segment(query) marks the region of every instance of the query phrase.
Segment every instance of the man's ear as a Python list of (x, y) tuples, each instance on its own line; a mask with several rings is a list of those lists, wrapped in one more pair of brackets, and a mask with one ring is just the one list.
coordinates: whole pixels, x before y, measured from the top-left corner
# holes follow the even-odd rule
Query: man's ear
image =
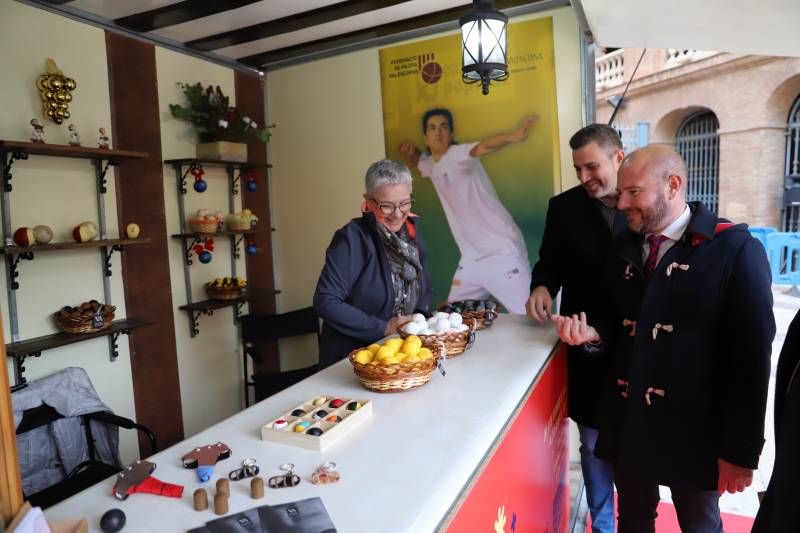
[(621, 164), (625, 157), (625, 152), (621, 149), (617, 149), (614, 155), (614, 156), (617, 166), (621, 165)]
[(672, 174), (668, 176), (667, 181), (668, 190), (670, 199), (674, 199), (679, 192), (680, 192), (683, 187), (684, 183), (684, 178), (681, 176), (676, 174)]

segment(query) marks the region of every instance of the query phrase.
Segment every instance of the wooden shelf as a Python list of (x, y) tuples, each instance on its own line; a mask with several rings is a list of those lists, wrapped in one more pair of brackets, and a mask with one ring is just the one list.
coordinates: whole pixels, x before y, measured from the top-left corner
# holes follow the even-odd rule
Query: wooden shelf
[(173, 238), (177, 238), (181, 239), (186, 238), (208, 238), (216, 236), (244, 235), (255, 233), (255, 230), (226, 230), (212, 233), (204, 233), (196, 232), (180, 234), (174, 234), (170, 236)]
[(95, 248), (120, 245), (124, 246), (151, 243), (151, 238), (139, 238), (135, 239), (118, 239), (96, 240), (85, 242), (67, 242), (43, 244), (38, 244), (24, 247), (15, 245), (0, 247), (0, 251), (6, 255), (11, 255), (30, 252), (42, 252), (71, 249), (91, 248)]
[(192, 158), (183, 158), (181, 159), (175, 159), (163, 160), (164, 164), (175, 165), (184, 165), (199, 164), (212, 166), (233, 167), (239, 167), (245, 169), (263, 169), (272, 168), (272, 164), (252, 164), (244, 162), (238, 162), (214, 159)]
[(147, 153), (122, 150), (116, 150), (53, 144), (0, 140), (0, 151), (12, 152), (17, 151), (25, 152), (30, 155), (40, 155), (72, 158), (113, 160), (118, 161), (122, 160), (141, 159), (149, 157)]
[(127, 318), (112, 322), (108, 328), (97, 332), (77, 334), (59, 333), (43, 336), (8, 344), (5, 346), (8, 357), (21, 358), (39, 353), (45, 350), (76, 343), (113, 334), (125, 332), (154, 323), (152, 320), (146, 319)]
[(199, 312), (206, 312), (227, 307), (243, 304), (253, 298), (248, 295), (241, 298), (230, 300), (222, 300), (210, 299), (183, 305), (178, 308), (181, 310)]

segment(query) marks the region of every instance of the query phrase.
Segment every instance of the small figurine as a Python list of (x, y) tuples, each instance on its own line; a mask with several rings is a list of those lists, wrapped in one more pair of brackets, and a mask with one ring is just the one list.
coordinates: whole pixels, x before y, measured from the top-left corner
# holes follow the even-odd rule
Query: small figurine
[(74, 124), (69, 124), (68, 129), (68, 133), (69, 139), (68, 144), (72, 146), (81, 146), (78, 132)]
[(197, 474), (200, 482), (206, 482), (210, 479), (214, 469), (215, 464), (219, 461), (230, 457), (232, 452), (225, 444), (219, 442), (215, 444), (198, 447), (181, 457), (184, 468), (197, 469)]
[(45, 143), (44, 126), (38, 119), (34, 118), (29, 122), (33, 128), (31, 134), (30, 140), (35, 143)]
[(106, 133), (106, 129), (104, 127), (99, 127), (98, 145), (99, 149), (110, 149), (110, 139)]

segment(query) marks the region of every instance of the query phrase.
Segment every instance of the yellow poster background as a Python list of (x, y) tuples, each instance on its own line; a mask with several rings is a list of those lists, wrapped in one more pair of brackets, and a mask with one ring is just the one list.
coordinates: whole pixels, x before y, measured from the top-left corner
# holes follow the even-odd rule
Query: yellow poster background
[[(454, 120), (453, 136), (457, 143), (475, 142), (519, 128), (524, 118), (535, 113), (539, 118), (525, 141), (511, 144), (481, 159), (501, 201), (523, 233), (531, 265), (537, 260), (548, 199), (553, 195), (554, 174), (560, 174), (552, 18), (548, 17), (508, 25), (508, 42), (509, 80), (491, 83), (489, 95), (482, 95), (480, 84), (466, 85), (461, 78), (461, 35), (457, 34), (380, 49), (381, 82), (386, 153), (388, 158), (403, 161), (398, 148), (401, 143), (412, 143), (424, 151), (421, 118), (428, 109), (443, 107), (451, 110)], [(428, 250), (428, 266), (432, 275), (435, 293), (435, 303), (446, 299), (460, 255), (437, 194), (430, 180), (421, 178), (415, 168), (414, 173), (415, 212), (420, 215), (419, 225)]]

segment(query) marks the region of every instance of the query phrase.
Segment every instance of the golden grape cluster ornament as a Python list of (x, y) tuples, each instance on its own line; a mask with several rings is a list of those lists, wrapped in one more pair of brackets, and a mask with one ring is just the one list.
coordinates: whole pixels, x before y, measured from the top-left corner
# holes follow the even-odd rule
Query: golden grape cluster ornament
[(77, 87), (75, 80), (65, 76), (63, 72), (59, 69), (54, 60), (48, 58), (46, 61), (46, 67), (47, 73), (38, 77), (37, 82), (37, 86), (40, 92), (43, 103), (43, 114), (58, 124), (71, 117), (67, 106), (72, 99), (72, 93)]

